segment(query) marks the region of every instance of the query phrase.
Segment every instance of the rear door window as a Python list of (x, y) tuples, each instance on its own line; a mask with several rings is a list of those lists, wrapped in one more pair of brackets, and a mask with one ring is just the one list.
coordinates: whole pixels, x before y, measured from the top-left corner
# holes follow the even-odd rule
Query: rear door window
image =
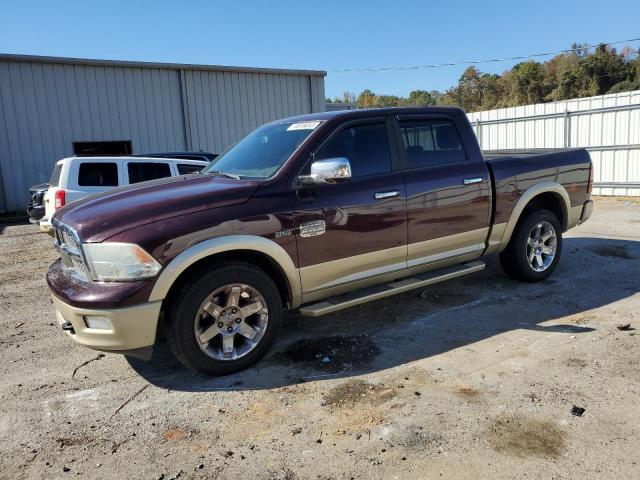
[(113, 187), (118, 186), (118, 170), (116, 162), (85, 162), (80, 164), (79, 168), (78, 181), (78, 186), (101, 187)]
[(416, 168), (427, 167), (465, 162), (466, 156), (459, 134), (454, 124), (449, 120), (441, 120), (431, 119), (429, 120), (401, 120), (399, 124), (404, 147), (406, 152), (407, 168), (411, 169)]
[(127, 166), (129, 178), (129, 183), (132, 184), (171, 176), (171, 171), (168, 163), (158, 162), (129, 162)]
[(50, 178), (49, 184), (52, 186), (57, 187), (59, 184), (61, 173), (62, 168), (62, 164), (56, 164)]
[(314, 160), (318, 160), (341, 157), (347, 158), (351, 164), (352, 178), (391, 172), (392, 167), (386, 123), (371, 124), (357, 125), (346, 128), (330, 139), (314, 156)]
[(179, 175), (183, 175), (188, 174), (199, 172), (204, 168), (204, 166), (195, 164), (177, 164), (177, 167)]

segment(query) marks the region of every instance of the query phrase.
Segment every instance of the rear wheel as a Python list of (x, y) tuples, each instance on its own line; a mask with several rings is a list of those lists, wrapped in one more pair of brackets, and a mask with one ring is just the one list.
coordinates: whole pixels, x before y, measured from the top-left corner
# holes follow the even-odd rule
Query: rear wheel
[(541, 281), (548, 277), (556, 267), (562, 250), (562, 232), (559, 220), (551, 211), (544, 209), (527, 212), (524, 218), (519, 221), (507, 247), (500, 255), (501, 264), (506, 274), (517, 280), (531, 282)]
[(260, 359), (269, 349), (276, 337), (283, 314), (280, 294), (275, 284), (264, 271), (248, 263), (227, 262), (209, 271), (201, 271), (199, 275), (192, 275), (175, 294), (167, 310), (166, 335), (169, 346), (179, 361), (192, 370), (211, 375), (225, 375), (246, 368)]

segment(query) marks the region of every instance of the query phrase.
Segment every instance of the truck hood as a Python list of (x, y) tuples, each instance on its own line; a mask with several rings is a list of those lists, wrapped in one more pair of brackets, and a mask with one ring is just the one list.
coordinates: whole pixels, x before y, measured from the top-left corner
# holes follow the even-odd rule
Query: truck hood
[(57, 211), (53, 218), (74, 228), (83, 242), (100, 242), (126, 230), (161, 220), (204, 210), (242, 203), (249, 199), (256, 190), (258, 182), (254, 181), (229, 179), (210, 175), (193, 174), (177, 177), (171, 177), (113, 189), (73, 202)]

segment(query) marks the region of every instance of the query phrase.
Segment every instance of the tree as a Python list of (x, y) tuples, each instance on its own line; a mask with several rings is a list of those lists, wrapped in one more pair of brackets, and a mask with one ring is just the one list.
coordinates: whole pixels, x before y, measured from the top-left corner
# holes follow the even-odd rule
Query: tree
[(481, 73), (474, 65), (466, 69), (458, 80), (458, 85), (445, 93), (447, 97), (444, 102), (446, 104), (456, 105), (467, 111), (472, 111), (477, 109), (482, 103), (482, 86)]
[(412, 90), (407, 98), (393, 95), (378, 95), (367, 89), (360, 93), (356, 100), (358, 109), (387, 106), (407, 106), (452, 105), (458, 106), (469, 112), (561, 100), (640, 89), (640, 49), (624, 48), (618, 54), (615, 48), (602, 44), (592, 51), (586, 46), (574, 43), (569, 52), (557, 55), (543, 63), (532, 61), (521, 62), (501, 75), (483, 73), (474, 66), (466, 68), (455, 85), (444, 92), (421, 90)]
[(506, 106), (501, 104), (508, 95), (508, 89), (504, 79), (498, 75), (482, 73), (475, 67), (468, 67), (460, 78), (457, 86), (450, 89), (443, 95), (438, 96), (437, 103), (458, 106), (470, 112), (472, 111), (492, 109), (498, 106)]
[(577, 52), (570, 52), (572, 53), (562, 54), (557, 56), (545, 63), (545, 91), (549, 92), (544, 99), (548, 101), (554, 101), (578, 97), (580, 89), (580, 62), (583, 57)]
[(411, 91), (407, 100), (403, 102), (406, 106), (428, 106), (436, 104), (436, 100), (429, 91), (421, 90), (414, 90)]
[(356, 100), (357, 108), (372, 108), (375, 106), (376, 96), (371, 90), (366, 89), (358, 95)]
[(618, 93), (635, 90), (640, 90), (640, 82), (638, 81), (625, 80), (616, 84), (609, 89), (607, 93)]
[(342, 95), (342, 103), (353, 103), (356, 101), (356, 97), (354, 93), (348, 91), (344, 91)]
[(537, 103), (541, 103), (544, 99), (544, 71), (540, 63), (532, 61), (526, 61), (518, 64), (514, 66), (510, 73), (511, 85), (511, 96), (516, 105), (523, 105)]
[(615, 84), (629, 78), (629, 71), (622, 55), (617, 54), (615, 48), (609, 47), (605, 45), (599, 45), (594, 54), (585, 57), (580, 66), (583, 73), (583, 86), (586, 90), (584, 96), (591, 95), (600, 95), (605, 93)]

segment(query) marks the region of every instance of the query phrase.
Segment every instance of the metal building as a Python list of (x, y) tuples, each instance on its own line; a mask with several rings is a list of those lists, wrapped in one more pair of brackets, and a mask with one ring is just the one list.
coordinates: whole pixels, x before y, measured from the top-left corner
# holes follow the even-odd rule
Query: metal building
[(219, 152), (262, 123), (292, 115), (325, 111), (324, 71), (294, 70), (78, 59), (0, 54), (0, 212), (22, 211), (28, 201), (27, 187), (48, 180), (55, 160), (84, 151), (106, 147), (130, 153), (162, 151), (200, 150)]

